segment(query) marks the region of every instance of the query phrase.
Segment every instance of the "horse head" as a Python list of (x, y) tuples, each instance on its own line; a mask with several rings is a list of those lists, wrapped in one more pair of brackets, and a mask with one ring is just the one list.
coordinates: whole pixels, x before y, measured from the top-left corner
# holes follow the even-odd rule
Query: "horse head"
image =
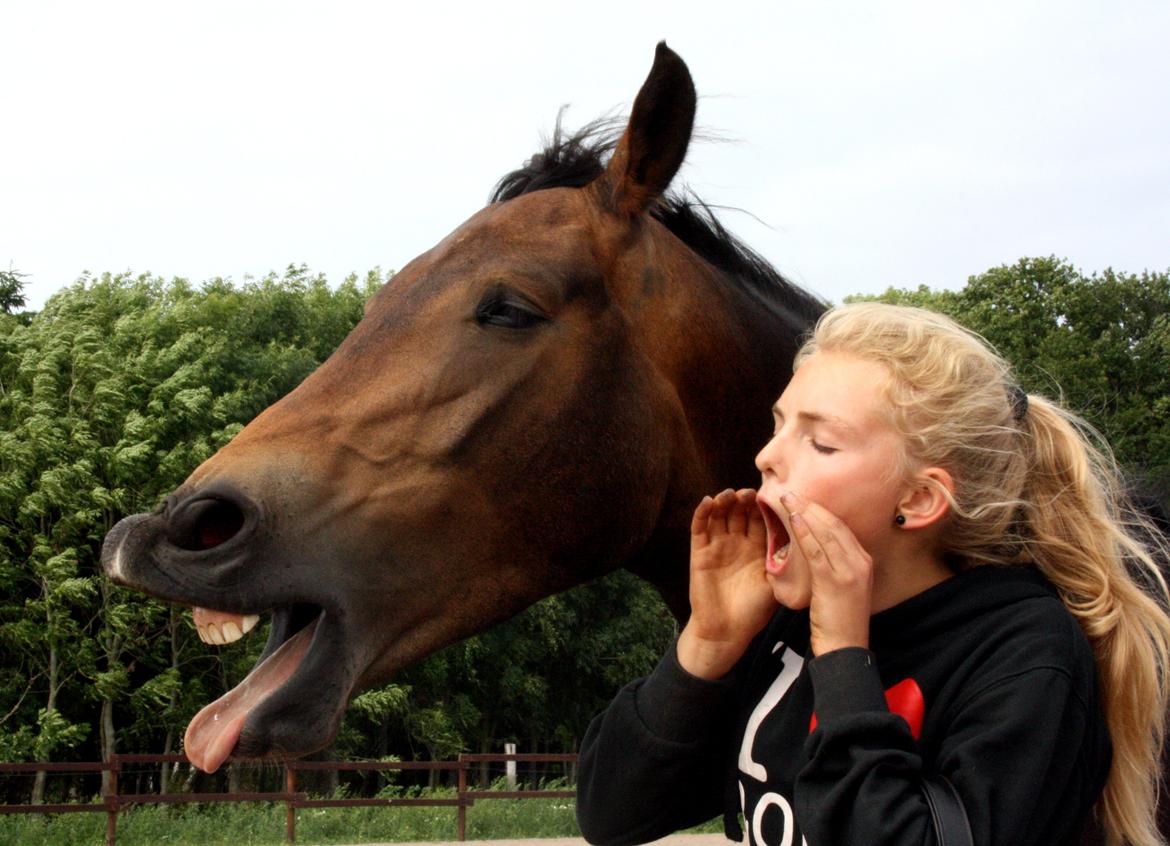
[(195, 716), (184, 742), (189, 758), (211, 772), (230, 755), (248, 758), (305, 754), (325, 746), (335, 734), (349, 697), (441, 647), (502, 620), (544, 597), (623, 566), (653, 581), (677, 616), (686, 614), (687, 529), (691, 510), (705, 492), (753, 481), (752, 456), (769, 431), (768, 408), (789, 375), (796, 338), (817, 314), (820, 302), (793, 289), (721, 229), (700, 205), (664, 197), (690, 141), (697, 95), (683, 60), (661, 44), (618, 141), (589, 144), (589, 133), (560, 141), (502, 182), (493, 201), (394, 276), (367, 304), (364, 318), (324, 364), (202, 465), (153, 513), (126, 517), (106, 536), (101, 559), (110, 579), (169, 601), (192, 605), (212, 640), (234, 639), (270, 612), (270, 635), (260, 661), (244, 682)]

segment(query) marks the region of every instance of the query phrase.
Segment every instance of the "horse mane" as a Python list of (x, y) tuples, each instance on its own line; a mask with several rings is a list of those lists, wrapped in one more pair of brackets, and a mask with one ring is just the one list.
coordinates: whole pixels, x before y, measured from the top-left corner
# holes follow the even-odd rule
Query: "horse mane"
[[(810, 326), (826, 307), (825, 302), (786, 279), (765, 259), (733, 235), (721, 224), (711, 207), (685, 187), (681, 192), (668, 191), (650, 210), (650, 214), (692, 250), (770, 308), (781, 307), (805, 317)], [(536, 191), (558, 187), (583, 187), (601, 175), (625, 127), (625, 119), (608, 117), (595, 120), (570, 133), (564, 132), (559, 112), (552, 137), (546, 140), (543, 148), (520, 167), (501, 178), (489, 195), (489, 203), (503, 202)]]

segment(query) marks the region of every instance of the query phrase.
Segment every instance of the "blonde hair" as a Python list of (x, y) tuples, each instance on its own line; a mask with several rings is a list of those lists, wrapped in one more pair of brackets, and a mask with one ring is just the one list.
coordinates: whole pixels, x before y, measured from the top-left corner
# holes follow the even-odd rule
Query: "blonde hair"
[(940, 538), (945, 555), (959, 567), (1034, 563), (1053, 585), (1086, 634), (1096, 657), (1105, 714), (1115, 752), (1098, 812), (1110, 843), (1163, 844), (1155, 823), (1161, 756), (1170, 686), (1164, 668), (1170, 665), (1170, 617), (1167, 613), (1168, 590), (1155, 558), (1170, 562), (1167, 541), (1148, 519), (1129, 506), (1112, 452), (1088, 424), (1058, 404), (1019, 390), (1006, 362), (981, 338), (945, 316), (921, 309), (868, 302), (841, 306), (826, 313), (798, 354), (795, 367), (819, 350), (850, 354), (886, 365), (892, 377), (886, 387), (894, 427), (904, 436), (903, 471), (928, 465), (946, 468), (955, 478), (951, 512)]

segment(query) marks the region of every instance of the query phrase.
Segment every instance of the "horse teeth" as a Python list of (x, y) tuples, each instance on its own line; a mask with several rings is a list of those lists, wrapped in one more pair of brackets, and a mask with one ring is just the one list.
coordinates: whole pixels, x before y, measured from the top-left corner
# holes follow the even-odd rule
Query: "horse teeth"
[(224, 645), (237, 641), (254, 628), (259, 623), (259, 615), (239, 615), (195, 606), (192, 612), (193, 620), (203, 642), (214, 645)]

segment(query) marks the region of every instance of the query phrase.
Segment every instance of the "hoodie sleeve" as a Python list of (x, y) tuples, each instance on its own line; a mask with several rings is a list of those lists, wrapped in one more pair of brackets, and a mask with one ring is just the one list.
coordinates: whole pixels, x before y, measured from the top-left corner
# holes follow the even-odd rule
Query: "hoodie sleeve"
[(606, 711), (591, 721), (580, 750), (576, 808), (578, 822), (585, 839), (599, 846), (645, 843), (710, 819), (722, 812), (732, 719), (731, 677), (712, 682), (689, 675), (679, 664), (673, 645), (649, 677), (632, 682), (621, 690)]
[[(1094, 789), (1091, 773), (1100, 771), (1099, 762), (1085, 761), (1087, 708), (1076, 694), (1068, 673), (1059, 667), (1036, 667), (996, 681), (957, 707), (939, 751), (937, 770), (954, 784), (964, 804), (976, 844), (1049, 844), (1070, 842), (1082, 822), (1066, 809), (1089, 806)], [(805, 745), (808, 761), (797, 777), (794, 794), (796, 815), (808, 843), (879, 845), (937, 843), (930, 813), (922, 793), (923, 761), (905, 720), (888, 711), (872, 653), (862, 649), (846, 649), (822, 655), (809, 663), (818, 723)]]

